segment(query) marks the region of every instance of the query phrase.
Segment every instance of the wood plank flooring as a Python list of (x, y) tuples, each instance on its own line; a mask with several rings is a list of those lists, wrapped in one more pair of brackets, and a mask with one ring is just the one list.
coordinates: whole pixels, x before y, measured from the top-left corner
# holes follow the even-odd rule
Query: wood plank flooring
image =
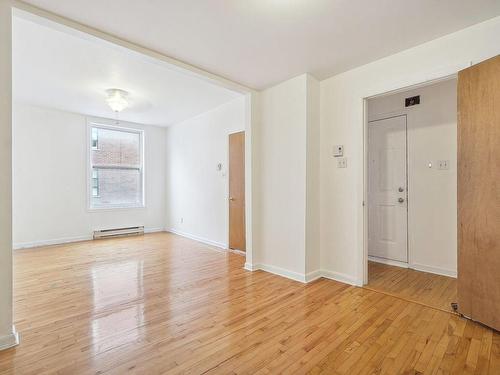
[(207, 246), (166, 232), (138, 237), (88, 242), (15, 252), (15, 321), (21, 336), (21, 345), (0, 353), (0, 374), (7, 374), (280, 374), (320, 374), (500, 374), (500, 335), (482, 326), (449, 313), (376, 292), (324, 279), (306, 285), (264, 272), (250, 272), (243, 269), (244, 257), (217, 251)]
[(451, 302), (457, 302), (457, 279), (453, 278), (405, 268), (387, 265), (375, 262), (369, 261), (368, 268), (369, 282), (365, 287), (372, 290), (388, 294), (414, 302), (419, 303), (446, 311), (452, 311), (451, 306)]

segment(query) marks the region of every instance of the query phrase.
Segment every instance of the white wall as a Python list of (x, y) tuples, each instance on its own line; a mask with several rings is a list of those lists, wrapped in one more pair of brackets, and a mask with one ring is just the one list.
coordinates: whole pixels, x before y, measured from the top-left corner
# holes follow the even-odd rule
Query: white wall
[[(344, 73), (321, 82), (321, 254), (322, 267), (338, 278), (353, 283), (362, 284), (364, 275), (363, 258), (363, 203), (364, 181), (363, 152), (364, 98), (453, 74), (471, 64), (496, 55), (500, 53), (500, 44), (497, 39), (500, 34), (500, 16), (493, 19)], [(330, 148), (335, 144), (344, 144), (349, 166), (345, 169), (337, 169)]]
[(16, 343), (16, 337), (13, 330), (12, 299), (12, 174), (11, 152), (12, 148), (11, 136), (12, 94), (11, 96), (12, 80), (11, 63), (12, 59), (11, 36), (11, 6), (10, 1), (0, 0), (0, 177), (0, 295), (0, 349), (12, 346)]
[(262, 92), (260, 96), (261, 114), (259, 134), (256, 140), (259, 144), (259, 190), (255, 193), (259, 195), (259, 229), (258, 242), (255, 247), (258, 252), (258, 262), (269, 267), (277, 267), (292, 273), (303, 275), (305, 268), (305, 253), (306, 181), (306, 115), (307, 75), (301, 75)]
[(93, 230), (129, 226), (144, 225), (146, 230), (165, 230), (165, 128), (146, 126), (122, 122), (120, 126), (144, 129), (145, 153), (145, 190), (146, 208), (88, 211), (87, 203), (87, 118), (82, 115), (20, 104), (15, 104), (13, 108), (13, 166), (14, 170), (13, 187), (13, 234), (15, 247), (24, 247), (91, 238)]
[[(242, 97), (193, 118), (167, 128), (166, 135), (166, 162), (167, 180), (166, 199), (167, 205), (166, 220), (168, 230), (189, 236), (227, 249), (228, 234), (228, 134), (245, 130), (245, 97)], [(217, 170), (217, 163), (222, 163), (222, 171)]]
[[(254, 217), (257, 223), (254, 227), (254, 266), (272, 272), (303, 281), (309, 279), (314, 271), (318, 271), (319, 263), (318, 223), (319, 215), (319, 160), (313, 156), (319, 145), (319, 84), (311, 75), (304, 74), (260, 93), (260, 118), (253, 134), (253, 140), (256, 144), (256, 192), (254, 197), (257, 201)], [(311, 156), (308, 160), (308, 151)]]
[(306, 258), (305, 271), (307, 275), (319, 271), (321, 267), (320, 262), (320, 163), (319, 153), (320, 145), (320, 97), (319, 82), (313, 77), (309, 75), (307, 77), (306, 117), (307, 121), (306, 126), (306, 216)]
[[(456, 78), (417, 89), (377, 98), (368, 101), (368, 117), (369, 121), (402, 114), (407, 114), (408, 168), (408, 220), (409, 266), (416, 269), (452, 276), (456, 276), (457, 268), (457, 105)], [(420, 94), (421, 104), (405, 108), (405, 98)], [(438, 170), (437, 160), (446, 160), (450, 162), (448, 170)], [(432, 168), (427, 167), (430, 161)]]

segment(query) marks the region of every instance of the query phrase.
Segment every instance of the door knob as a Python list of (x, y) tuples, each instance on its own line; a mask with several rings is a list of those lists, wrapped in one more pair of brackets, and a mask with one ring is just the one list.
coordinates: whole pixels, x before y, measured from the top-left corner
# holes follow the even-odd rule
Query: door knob
[(404, 192), (404, 188), (403, 187), (399, 187), (398, 191), (400, 192)]
[(398, 202), (401, 203), (405, 202), (404, 201), (404, 198), (400, 198), (402, 197), (398, 198)]
[(229, 197), (229, 198), (230, 201), (234, 201), (236, 199), (233, 197)]

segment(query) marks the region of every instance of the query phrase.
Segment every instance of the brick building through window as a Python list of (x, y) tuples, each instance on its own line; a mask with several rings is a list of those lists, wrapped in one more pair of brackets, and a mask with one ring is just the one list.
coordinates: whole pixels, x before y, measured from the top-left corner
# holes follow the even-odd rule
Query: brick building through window
[(142, 158), (143, 136), (140, 130), (103, 127), (93, 124), (90, 130), (91, 137), (90, 146), (90, 208), (139, 207), (143, 206), (143, 162)]

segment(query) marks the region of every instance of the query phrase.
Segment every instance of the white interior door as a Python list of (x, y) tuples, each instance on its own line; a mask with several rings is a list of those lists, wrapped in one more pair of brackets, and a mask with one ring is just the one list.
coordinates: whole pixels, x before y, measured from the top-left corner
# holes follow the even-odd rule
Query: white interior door
[(369, 122), (368, 129), (368, 254), (375, 257), (408, 263), (407, 244), (407, 137), (406, 115)]

